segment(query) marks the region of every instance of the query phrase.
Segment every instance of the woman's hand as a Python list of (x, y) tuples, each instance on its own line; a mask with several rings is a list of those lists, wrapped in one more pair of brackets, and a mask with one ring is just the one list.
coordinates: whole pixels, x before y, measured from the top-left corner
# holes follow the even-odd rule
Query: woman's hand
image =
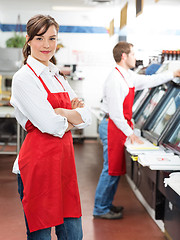
[(63, 108), (55, 108), (54, 110), (56, 114), (60, 115), (64, 117), (66, 117), (65, 114), (65, 112)]
[(85, 107), (84, 106), (84, 105), (83, 101), (77, 98), (75, 98), (71, 100), (71, 105), (72, 109), (81, 108)]
[(66, 133), (67, 132), (73, 128), (75, 127), (70, 123), (68, 121), (68, 128), (66, 129)]

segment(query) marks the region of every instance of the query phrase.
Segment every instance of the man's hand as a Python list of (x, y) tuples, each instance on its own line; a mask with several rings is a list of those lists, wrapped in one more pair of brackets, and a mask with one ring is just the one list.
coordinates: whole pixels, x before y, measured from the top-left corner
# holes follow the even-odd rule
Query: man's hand
[(174, 77), (180, 77), (180, 69), (177, 70), (173, 73)]
[(135, 142), (141, 144), (143, 144), (143, 141), (139, 140), (141, 139), (133, 133), (133, 134), (129, 136), (129, 137), (131, 144), (134, 144)]
[(83, 101), (77, 98), (75, 98), (71, 100), (71, 105), (72, 109), (80, 108), (84, 107), (84, 105)]

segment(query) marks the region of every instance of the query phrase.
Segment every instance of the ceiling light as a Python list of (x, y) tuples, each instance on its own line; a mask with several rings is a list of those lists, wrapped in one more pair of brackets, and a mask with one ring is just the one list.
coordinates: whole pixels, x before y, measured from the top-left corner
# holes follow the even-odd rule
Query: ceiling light
[(103, 4), (107, 4), (112, 3), (115, 1), (113, 0), (85, 0), (85, 2), (88, 2), (90, 4), (99, 4), (97, 3)]
[(52, 6), (52, 9), (56, 11), (89, 11), (95, 9), (92, 7), (77, 7), (73, 6), (75, 7), (71, 6)]
[(112, 0), (90, 0), (91, 2), (104, 3), (109, 3), (114, 1)]

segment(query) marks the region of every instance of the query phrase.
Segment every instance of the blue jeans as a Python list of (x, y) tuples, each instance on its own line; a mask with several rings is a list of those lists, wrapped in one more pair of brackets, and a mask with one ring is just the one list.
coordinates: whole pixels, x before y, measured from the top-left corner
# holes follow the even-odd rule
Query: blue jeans
[(103, 154), (104, 162), (102, 171), (99, 180), (96, 190), (95, 197), (95, 201), (93, 215), (100, 215), (108, 213), (110, 210), (111, 205), (112, 207), (112, 202), (117, 189), (118, 184), (120, 177), (121, 176), (110, 176), (108, 173), (108, 140), (107, 135), (108, 129), (108, 120), (104, 118), (101, 122), (99, 126), (99, 130), (100, 138), (103, 144)]
[[(83, 235), (82, 231), (82, 227), (81, 218), (64, 218), (64, 223), (60, 225), (56, 226), (55, 225), (55, 230), (57, 237), (58, 240), (82, 240)], [(26, 217), (25, 216), (25, 220), (27, 229), (27, 240), (51, 240), (51, 228), (48, 228), (40, 230), (30, 233)], [(23, 185), (22, 180), (20, 176), (20, 174), (18, 174), (18, 191), (20, 195), (21, 200), (22, 202), (23, 196)]]

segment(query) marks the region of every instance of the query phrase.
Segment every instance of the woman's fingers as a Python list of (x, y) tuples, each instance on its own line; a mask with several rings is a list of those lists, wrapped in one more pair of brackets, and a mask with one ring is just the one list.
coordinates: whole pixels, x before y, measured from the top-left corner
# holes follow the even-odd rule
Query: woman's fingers
[(72, 99), (71, 104), (72, 109), (84, 107), (84, 104), (82, 100), (77, 98), (73, 98), (75, 99)]

